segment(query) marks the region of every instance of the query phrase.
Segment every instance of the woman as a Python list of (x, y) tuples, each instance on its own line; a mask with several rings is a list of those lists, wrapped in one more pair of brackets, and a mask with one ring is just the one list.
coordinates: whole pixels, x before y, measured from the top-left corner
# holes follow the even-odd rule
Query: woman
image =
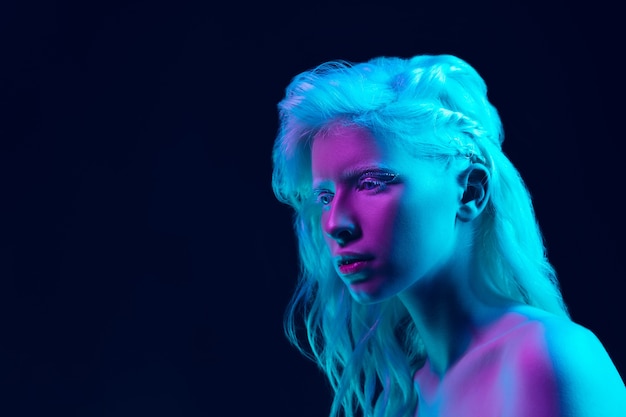
[[(273, 153), (273, 188), (278, 199), (294, 207), (301, 266), (299, 285), (285, 317), (288, 338), (305, 354), (310, 354), (327, 375), (336, 395), (329, 415), (402, 416), (533, 416), (626, 416), (625, 386), (604, 348), (592, 332), (570, 321), (553, 268), (548, 262), (527, 189), (515, 168), (501, 150), (503, 131), (497, 111), (488, 101), (484, 81), (470, 65), (455, 56), (443, 55), (407, 59), (380, 57), (365, 63), (329, 62), (294, 77), (279, 105), (281, 125)], [(300, 313), (307, 327), (307, 348), (296, 334)]]

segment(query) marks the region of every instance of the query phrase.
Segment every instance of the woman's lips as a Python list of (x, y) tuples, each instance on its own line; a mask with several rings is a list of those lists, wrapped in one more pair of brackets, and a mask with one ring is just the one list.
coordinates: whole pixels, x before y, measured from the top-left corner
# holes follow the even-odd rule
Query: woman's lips
[(365, 260), (357, 260), (352, 262), (347, 263), (339, 264), (338, 269), (342, 275), (350, 275), (355, 274), (359, 272), (364, 269), (369, 261)]
[(368, 266), (368, 264), (373, 258), (369, 256), (358, 254), (346, 254), (337, 258), (337, 262), (339, 273), (346, 276), (355, 274), (361, 271)]

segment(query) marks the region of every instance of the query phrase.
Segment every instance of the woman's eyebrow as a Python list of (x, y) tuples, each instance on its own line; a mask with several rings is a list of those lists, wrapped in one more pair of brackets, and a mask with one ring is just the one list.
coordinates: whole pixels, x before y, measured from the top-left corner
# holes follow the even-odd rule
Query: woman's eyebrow
[(361, 166), (353, 167), (345, 171), (341, 176), (341, 180), (349, 182), (359, 178), (364, 174), (371, 172), (375, 173), (378, 172), (393, 172), (392, 170), (384, 166), (380, 165), (369, 165), (365, 166)]
[(331, 182), (330, 180), (326, 179), (319, 179), (313, 178), (312, 184), (312, 188), (313, 190), (317, 190), (325, 188), (328, 188), (328, 186)]
[[(381, 165), (365, 165), (361, 166), (357, 166), (351, 167), (342, 172), (339, 178), (340, 182), (348, 183), (352, 182), (356, 180), (363, 175), (369, 172), (393, 172), (393, 170)], [(313, 179), (312, 189), (316, 190), (329, 187), (328, 186), (333, 180), (325, 179), (317, 179)]]

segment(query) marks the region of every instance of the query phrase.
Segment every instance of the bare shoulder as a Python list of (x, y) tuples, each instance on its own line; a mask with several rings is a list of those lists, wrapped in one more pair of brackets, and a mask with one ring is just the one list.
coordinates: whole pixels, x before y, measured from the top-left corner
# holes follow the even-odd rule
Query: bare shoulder
[(523, 307), (516, 312), (527, 318), (510, 336), (519, 340), (514, 351), (515, 362), (519, 365), (518, 373), (529, 386), (551, 385), (559, 398), (559, 415), (571, 417), (595, 416), (618, 417), (626, 417), (626, 388), (609, 355), (600, 341), (592, 331), (569, 320), (529, 307)]

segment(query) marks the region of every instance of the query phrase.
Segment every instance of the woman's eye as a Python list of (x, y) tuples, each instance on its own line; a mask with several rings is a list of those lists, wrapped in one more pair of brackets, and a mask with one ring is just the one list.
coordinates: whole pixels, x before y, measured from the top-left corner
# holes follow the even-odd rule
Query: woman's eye
[(369, 190), (381, 191), (389, 184), (394, 183), (397, 179), (398, 175), (396, 174), (385, 172), (378, 173), (367, 173), (361, 176), (358, 182), (357, 187), (358, 190), (364, 190), (371, 191)]
[(330, 204), (333, 198), (333, 194), (332, 193), (328, 191), (321, 190), (315, 192), (315, 199), (316, 203), (322, 205), (326, 205)]
[(362, 190), (372, 190), (384, 185), (384, 183), (380, 181), (373, 179), (368, 179), (362, 180), (359, 182), (359, 186), (358, 188)]

